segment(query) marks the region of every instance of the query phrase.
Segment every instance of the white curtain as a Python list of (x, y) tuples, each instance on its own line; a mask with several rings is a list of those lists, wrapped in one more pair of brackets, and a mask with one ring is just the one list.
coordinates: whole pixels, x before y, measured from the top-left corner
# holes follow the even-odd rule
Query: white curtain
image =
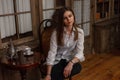
[[(47, 9), (54, 8), (54, 0), (43, 0), (43, 9)], [(43, 19), (50, 19), (54, 11), (55, 10), (46, 10), (48, 11), (43, 11)]]
[[(73, 6), (73, 9), (75, 13), (75, 16), (76, 16), (76, 22), (80, 24), (80, 23), (84, 23), (82, 27), (83, 28), (85, 36), (87, 36), (90, 35), (90, 0), (74, 0), (74, 6)], [(84, 3), (82, 4), (82, 3)], [(84, 8), (82, 9), (82, 8)], [(83, 1), (83, 2), (82, 2)], [(83, 5), (83, 6), (82, 6)], [(83, 10), (83, 11), (82, 11)]]
[(54, 7), (54, 0), (45, 0), (41, 1), (43, 2), (43, 9), (55, 8)]
[(86, 23), (84, 24), (83, 25), (84, 35), (87, 36), (91, 35), (90, 34), (90, 23)]
[(43, 19), (51, 19), (52, 14), (53, 16), (54, 10), (49, 10), (47, 11), (43, 11)]
[[(4, 17), (0, 17), (0, 30), (1, 38), (4, 38), (15, 34), (16, 32), (15, 25), (15, 21), (14, 16), (8, 16)], [(0, 15), (5, 14), (13, 13), (13, 9), (14, 11), (13, 6), (13, 0), (0, 0)]]
[(81, 13), (82, 9), (81, 5), (82, 1), (80, 0), (81, 1), (75, 0), (74, 3), (73, 9), (75, 14), (76, 19), (76, 23), (81, 23), (81, 18), (82, 20)]
[(83, 23), (83, 28), (85, 36), (89, 36), (90, 34), (90, 0), (84, 0), (83, 3), (83, 22), (88, 22), (84, 24)]
[[(29, 13), (25, 14), (22, 14), (18, 15), (19, 28), (19, 32), (22, 33), (29, 32), (27, 31), (32, 31), (32, 25), (31, 18), (31, 14)], [(17, 8), (17, 12), (30, 11), (30, 0), (16, 0)]]
[[(15, 34), (16, 34), (15, 19), (15, 17), (13, 16), (7, 16), (3, 17), (0, 17), (0, 37), (3, 38), (14, 35)], [(25, 14), (22, 14), (18, 15), (18, 17), (19, 21), (18, 19), (19, 25), (19, 31), (20, 33), (24, 33), (30, 31), (32, 31), (31, 16), (31, 14), (29, 13)], [(0, 0), (0, 15), (14, 13), (13, 0)], [(17, 8), (17, 12), (30, 11), (30, 0), (16, 0)]]
[(30, 11), (30, 0), (16, 0), (17, 8), (17, 12)]
[(84, 3), (83, 10), (83, 14), (84, 12), (83, 17), (83, 21), (85, 22), (90, 21), (90, 0), (84, 0), (84, 1), (83, 5)]
[(31, 16), (31, 14), (29, 13), (25, 14), (22, 14), (18, 16), (19, 26), (19, 31), (20, 33), (24, 33), (30, 31), (32, 31)]

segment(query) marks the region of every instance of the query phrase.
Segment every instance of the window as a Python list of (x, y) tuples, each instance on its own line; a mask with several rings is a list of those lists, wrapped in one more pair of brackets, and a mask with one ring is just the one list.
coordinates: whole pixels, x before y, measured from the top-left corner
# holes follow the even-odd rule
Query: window
[(90, 34), (90, 0), (73, 0), (73, 9), (75, 13), (76, 19), (77, 24), (78, 24), (83, 28), (85, 35), (85, 36), (89, 36)]
[(40, 4), (41, 2), (43, 6), (42, 5), (41, 13), (44, 15), (41, 15), (42, 19), (50, 19), (55, 10), (60, 8), (64, 6), (65, 6), (65, 0), (41, 0), (43, 1), (40, 0)]
[(90, 0), (41, 0), (43, 1), (40, 0), (40, 3), (43, 3), (43, 7), (42, 5), (41, 9), (42, 10), (41, 13), (42, 14), (44, 15), (41, 15), (41, 21), (43, 19), (47, 19), (51, 18), (51, 16), (55, 10), (55, 9), (59, 9), (59, 8), (67, 5), (67, 6), (71, 7), (70, 3), (71, 4), (73, 5), (73, 9), (75, 13), (77, 25), (78, 24), (84, 29), (85, 35), (85, 36), (89, 36), (90, 34)]
[[(22, 42), (33, 39), (33, 33), (32, 26), (33, 28), (32, 22), (31, 5), (30, 6), (31, 0), (0, 0), (0, 45), (9, 41), (10, 37), (13, 40), (17, 41)], [(29, 39), (24, 39), (27, 38)], [(0, 47), (2, 47), (1, 45)]]

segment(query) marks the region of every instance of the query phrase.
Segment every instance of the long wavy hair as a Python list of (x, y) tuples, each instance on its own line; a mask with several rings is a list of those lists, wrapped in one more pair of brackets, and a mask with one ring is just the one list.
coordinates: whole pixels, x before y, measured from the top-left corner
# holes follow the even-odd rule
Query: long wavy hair
[(64, 13), (67, 11), (71, 11), (74, 17), (74, 21), (73, 26), (75, 29), (74, 35), (75, 33), (74, 41), (78, 39), (78, 32), (77, 28), (78, 26), (75, 22), (75, 15), (72, 9), (68, 7), (62, 7), (64, 8), (57, 9), (54, 13), (52, 17), (53, 21), (56, 23), (55, 27), (56, 25), (57, 37), (57, 44), (63, 46), (64, 44), (63, 37), (64, 25), (65, 27), (64, 22)]

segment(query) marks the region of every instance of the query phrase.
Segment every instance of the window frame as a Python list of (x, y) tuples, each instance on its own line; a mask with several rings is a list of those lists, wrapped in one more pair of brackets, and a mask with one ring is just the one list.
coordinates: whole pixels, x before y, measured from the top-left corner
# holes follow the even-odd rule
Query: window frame
[[(57, 6), (56, 3), (57, 0), (54, 0), (54, 8), (44, 9), (43, 10), (43, 6), (42, 2), (43, 4), (42, 0), (39, 0), (39, 7), (40, 19), (40, 23), (43, 19), (43, 11), (51, 10), (55, 10), (60, 8), (64, 6)], [(65, 6), (72, 7), (71, 5), (71, 1), (73, 0), (65, 0)]]
[[(38, 33), (36, 32), (37, 31), (37, 27), (39, 22), (39, 18), (37, 16), (38, 16), (38, 10), (36, 9), (36, 5), (38, 5), (38, 3), (37, 0), (30, 0), (30, 11), (25, 11), (25, 12), (18, 12), (18, 14), (21, 14), (21, 13), (31, 13), (31, 22), (32, 22), (31, 24), (32, 24), (32, 33), (33, 35), (22, 38), (20, 38), (12, 41), (13, 41), (15, 45), (19, 45), (30, 41), (37, 40), (38, 37), (38, 35), (37, 35)], [(9, 41), (3, 43), (1, 38), (1, 35), (0, 35), (0, 49), (2, 49), (5, 48), (5, 46), (7, 46), (8, 43), (9, 43)], [(5, 14), (5, 15), (1, 15), (1, 16), (9, 16), (9, 15), (14, 15), (14, 14)], [(15, 15), (16, 15), (16, 12)], [(15, 0), (14, 0), (15, 1)], [(1, 34), (1, 33), (0, 33)]]
[[(84, 5), (84, 0), (72, 0), (72, 3), (74, 3), (74, 1), (81, 1), (82, 5), (81, 3), (81, 22), (77, 24), (79, 25), (83, 28), (81, 29), (84, 29), (84, 26), (82, 26), (88, 23), (89, 23), (89, 35), (86, 35), (85, 38), (89, 38), (91, 35), (91, 24), (92, 20), (91, 17), (92, 19), (91, 12), (91, 2), (93, 1), (90, 0), (90, 17), (89, 21), (84, 21), (84, 16), (83, 18), (84, 12), (84, 7), (83, 3)], [(72, 8), (74, 9), (74, 6), (73, 8), (74, 4), (72, 4)]]

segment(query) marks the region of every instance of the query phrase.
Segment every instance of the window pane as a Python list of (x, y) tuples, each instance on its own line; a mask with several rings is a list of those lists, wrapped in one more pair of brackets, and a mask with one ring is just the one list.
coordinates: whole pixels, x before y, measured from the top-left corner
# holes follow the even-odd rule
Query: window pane
[(43, 9), (55, 8), (54, 7), (54, 0), (43, 0)]
[(90, 20), (90, 0), (84, 0), (83, 11), (84, 15), (83, 13), (83, 22), (91, 21)]
[(81, 9), (82, 11), (81, 6), (81, 1), (74, 1), (74, 4), (73, 9), (76, 17), (76, 21), (77, 23), (81, 23)]
[[(2, 40), (2, 42), (6, 42), (10, 39), (8, 38), (12, 38), (14, 40), (24, 37), (30, 36), (34, 35), (32, 33), (32, 25), (30, 9), (30, 0), (5, 0), (0, 0), (0, 36)], [(17, 14), (17, 12), (22, 12), (24, 13)], [(15, 1), (17, 2), (15, 3), (14, 1)], [(13, 5), (15, 4), (15, 6)], [(11, 13), (13, 14), (10, 14)]]
[(84, 24), (83, 25), (84, 35), (87, 36), (91, 35), (90, 34), (90, 23), (86, 23)]
[(52, 14), (53, 16), (54, 10), (49, 10), (47, 11), (43, 11), (43, 19), (51, 19)]
[(16, 34), (15, 21), (15, 20), (14, 16), (8, 16), (4, 17), (0, 17), (0, 33), (1, 31), (0, 35), (1, 33), (1, 38), (5, 38)]
[(0, 15), (12, 13), (14, 13), (13, 4), (13, 0), (0, 0)]
[(16, 0), (17, 10), (17, 12), (30, 11), (30, 0)]
[(25, 14), (22, 14), (18, 15), (19, 29), (19, 33), (25, 33), (31, 31), (32, 31), (32, 26), (31, 22), (32, 24), (31, 19), (31, 14), (29, 13)]

